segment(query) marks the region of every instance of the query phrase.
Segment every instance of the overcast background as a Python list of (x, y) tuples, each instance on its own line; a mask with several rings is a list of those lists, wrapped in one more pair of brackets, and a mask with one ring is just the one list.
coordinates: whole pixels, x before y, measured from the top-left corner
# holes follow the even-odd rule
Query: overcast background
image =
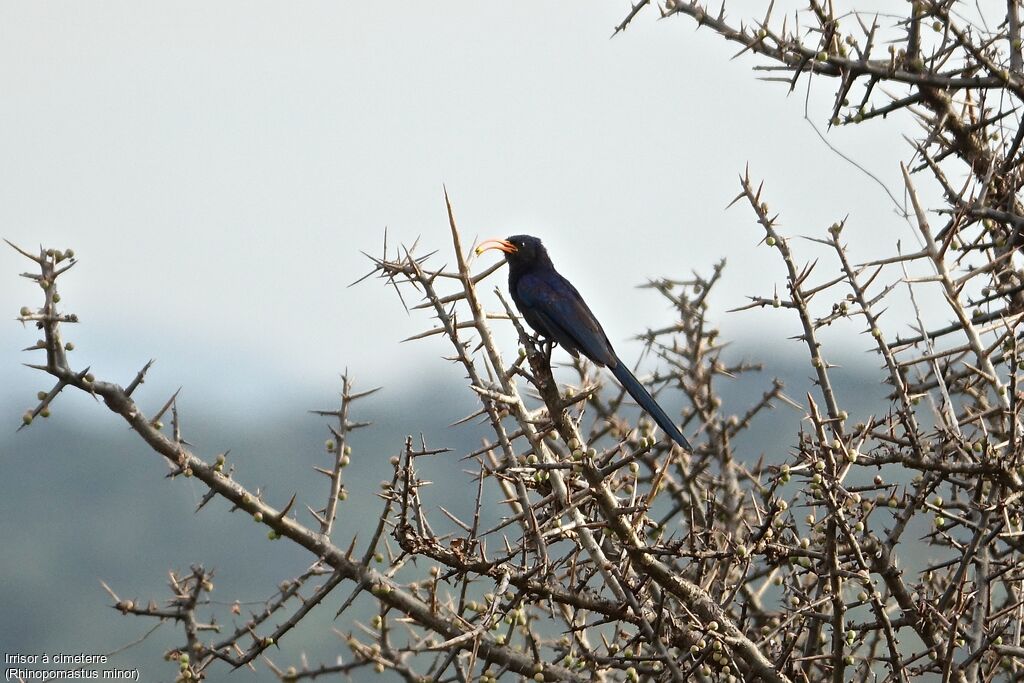
[[(374, 281), (345, 287), (369, 269), (362, 251), (379, 252), (385, 226), (393, 243), (420, 238), (424, 249), (450, 249), (441, 186), (446, 184), (466, 239), (526, 232), (543, 237), (557, 264), (585, 295), (624, 358), (641, 351), (631, 335), (672, 318), (659, 297), (637, 287), (649, 276), (685, 277), (728, 258), (724, 280), (712, 302), (724, 335), (768, 361), (771, 374), (793, 373), (797, 320), (778, 311), (725, 314), (751, 294), (770, 296), (784, 272), (744, 205), (724, 210), (739, 190), (737, 178), (748, 162), (788, 235), (819, 234), (845, 215), (855, 260), (886, 252), (913, 236), (876, 183), (828, 150), (803, 118), (805, 90), (757, 81), (749, 55), (729, 61), (736, 50), (682, 17), (660, 22), (651, 8), (615, 39), (608, 38), (629, 7), (627, 2), (407, 3), (301, 2), (7, 2), (0, 3), (0, 235), (26, 248), (74, 248), (81, 262), (62, 281), (63, 304), (83, 321), (65, 334), (76, 343), (75, 366), (91, 365), (98, 376), (125, 384), (149, 357), (158, 361), (138, 400), (154, 411), (177, 386), (200, 453), (263, 448), (262, 470), (249, 471), (251, 484), (309, 471), (279, 457), (288, 448), (316, 453), (325, 431), (304, 409), (330, 406), (346, 366), (362, 385), (387, 388), (366, 409), (381, 425), (379, 457), (354, 474), (374, 483), (386, 474), (386, 455), (402, 434), (452, 422), (468, 404), (438, 342), (397, 343), (432, 324), (427, 315), (407, 315), (393, 293)], [(165, 570), (200, 560), (227, 563), (237, 550), (198, 541), (224, 510), (191, 516), (196, 490), (161, 480), (165, 469), (102, 409), (83, 396), (61, 397), (49, 422), (13, 433), (44, 379), (21, 365), (38, 333), (9, 321), (0, 330), (0, 400), (1, 560), (0, 612), (16, 616), (0, 627), (0, 651), (107, 651), (141, 633), (142, 623), (132, 623), (107, 610), (96, 579), (120, 578), (144, 597), (160, 597)], [(897, 189), (906, 121), (831, 131), (828, 139)], [(37, 287), (17, 276), (29, 263), (6, 248), (0, 251), (0, 310), (8, 320), (40, 299)], [(830, 337), (834, 357), (862, 358), (868, 342), (847, 329)], [(820, 82), (808, 98), (811, 116), (822, 128), (830, 113), (831, 84)], [(124, 565), (125, 547), (147, 558), (148, 573)], [(266, 570), (267, 590), (242, 586), (250, 598), (263, 596), (284, 574)], [(292, 572), (307, 558), (276, 545)], [(180, 642), (168, 627), (153, 653)], [(68, 619), (69, 600), (81, 605), (81, 617)], [(429, 392), (434, 403), (427, 412), (415, 399)], [(800, 241), (802, 259), (818, 254)]]

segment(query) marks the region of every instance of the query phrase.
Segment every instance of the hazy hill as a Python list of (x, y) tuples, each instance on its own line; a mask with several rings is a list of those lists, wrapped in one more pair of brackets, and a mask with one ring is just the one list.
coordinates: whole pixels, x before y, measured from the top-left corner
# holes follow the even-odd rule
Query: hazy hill
[[(11, 653), (107, 653), (138, 638), (155, 623), (115, 612), (98, 581), (105, 580), (124, 598), (146, 601), (165, 599), (167, 571), (201, 563), (218, 571), (213, 598), (224, 603), (218, 611), (221, 620), (229, 620), (232, 601), (264, 601), (282, 580), (305, 570), (312, 558), (286, 541), (268, 542), (265, 528), (217, 501), (193, 515), (203, 489), (192, 480), (165, 480), (166, 465), (102, 406), (78, 399), (58, 408), (53, 417), (16, 434), (11, 429), (0, 437), (0, 577), (0, 651)], [(376, 426), (354, 433), (352, 463), (344, 475), (350, 498), (342, 504), (336, 542), (344, 545), (356, 531), (365, 539), (380, 513), (379, 482), (390, 476), (389, 456), (398, 453), (406, 434), (425, 434), (431, 446), (451, 446), (453, 453), (436, 457), (425, 469), (434, 486), (426, 496), (459, 514), (472, 504), (459, 455), (477, 446), (483, 432), (477, 423), (449, 429), (447, 425), (471, 411), (475, 399), (452, 372), (400, 391), (389, 387), (359, 405), (355, 419), (374, 420)], [(244, 397), (231, 406), (209, 405), (186, 386), (180, 401), (188, 439), (199, 453), (209, 457), (230, 448), (237, 478), (249, 487), (260, 486), (271, 502), (281, 506), (297, 490), (299, 517), (305, 516), (305, 505), (322, 506), (326, 483), (310, 466), (324, 463), (325, 421), (306, 410), (332, 406), (335, 395), (311, 395), (300, 405), (279, 405), (258, 415), (246, 414)], [(346, 631), (351, 614), (335, 623), (331, 619), (345, 593), (342, 589), (271, 655), (280, 666), (296, 662), (304, 651), (312, 664), (350, 655), (330, 627)], [(785, 379), (789, 395), (800, 401), (809, 388), (808, 367), (800, 358), (766, 359), (766, 372), (722, 385), (726, 407), (739, 413), (759, 397), (773, 375)], [(761, 419), (737, 446), (751, 462), (764, 453), (771, 462), (786, 458), (802, 415), (783, 405)], [(885, 408), (871, 355), (847, 358), (847, 368), (834, 370), (840, 394), (854, 418)], [(179, 627), (164, 624), (144, 642), (116, 656), (118, 666), (140, 667), (143, 681), (173, 680), (176, 668), (160, 659), (163, 652), (183, 641)], [(240, 671), (231, 675), (236, 680), (274, 680), (261, 664), (256, 674)], [(15, 392), (35, 393), (29, 386), (10, 388), (6, 403)], [(163, 398), (142, 394), (144, 405), (159, 404)], [(0, 424), (15, 424), (18, 413), (0, 418)]]

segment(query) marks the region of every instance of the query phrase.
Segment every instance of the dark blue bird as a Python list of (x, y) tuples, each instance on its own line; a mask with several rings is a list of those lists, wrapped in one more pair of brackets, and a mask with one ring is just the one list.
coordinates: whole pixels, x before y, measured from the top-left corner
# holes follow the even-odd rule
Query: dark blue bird
[(517, 307), (529, 325), (540, 335), (550, 341), (556, 342), (575, 358), (582, 353), (597, 365), (608, 367), (626, 390), (668, 436), (685, 449), (692, 452), (692, 447), (676, 425), (616, 354), (603, 329), (575, 287), (555, 270), (547, 251), (540, 239), (527, 235), (516, 235), (503, 240), (492, 239), (482, 243), (476, 248), (477, 255), (493, 248), (502, 251), (509, 266), (509, 290)]

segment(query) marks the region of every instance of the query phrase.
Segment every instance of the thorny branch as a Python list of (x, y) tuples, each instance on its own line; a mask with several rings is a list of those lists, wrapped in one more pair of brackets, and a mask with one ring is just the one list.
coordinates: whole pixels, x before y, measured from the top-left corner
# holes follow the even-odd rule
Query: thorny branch
[[(673, 319), (640, 335), (656, 368), (648, 383), (675, 403), (698, 448), (688, 454), (655, 437), (648, 419), (635, 420), (620, 390), (584, 361), (553, 374), (546, 356), (501, 296), (492, 303), (484, 286), (499, 267), (476, 268), (447, 205), (454, 268), (438, 267), (414, 245), (373, 256), (373, 272), (402, 297), (419, 297), (409, 312), (429, 311), (437, 324), (408, 338), (444, 337), (480, 407), (452, 428), (479, 420), (488, 437), (464, 458), (476, 497), (471, 518), (424, 503), (427, 474), (447, 450), (401, 438), (378, 527), (366, 543), (338, 544), (337, 507), (346, 499), (343, 472), (351, 457), (352, 406), (361, 396), (344, 375), (340, 407), (316, 412), (332, 419), (326, 450), (327, 501), (305, 506), (313, 523), (300, 522), (295, 496), (277, 508), (241, 484), (228, 452), (204, 460), (182, 437), (177, 393), (149, 416), (134, 403), (151, 362), (125, 388), (72, 365), (61, 326), (79, 321), (62, 307), (57, 280), (77, 262), (70, 251), (19, 252), (34, 263), (30, 278), (44, 290), (41, 307), (21, 309), (20, 321), (40, 329), (42, 338), (26, 350), (46, 354), (36, 367), (55, 382), (23, 416), (23, 427), (48, 414), (62, 390), (77, 389), (93, 395), (128, 423), (170, 467), (170, 477), (191, 477), (208, 487), (201, 506), (218, 496), (311, 555), (309, 568), (245, 614), (239, 602), (218, 622), (212, 572), (199, 566), (169, 576), (171, 598), (162, 604), (122, 598), (107, 588), (119, 612), (181, 625), (182, 640), (167, 651), (184, 680), (204, 677), (216, 662), (248, 667), (260, 656), (282, 680), (314, 679), (370, 667), (413, 681), (491, 681), (507, 673), (541, 680), (906, 681), (925, 676), (966, 682), (1021, 679), (1022, 673), (1024, 494), (1017, 325), (1024, 310), (1024, 283), (1017, 253), (1022, 239), (1020, 98), (1024, 95), (1019, 8), (1014, 0), (994, 22), (979, 7), (947, 0), (919, 0), (893, 7), (903, 14), (837, 13), (833, 2), (818, 2), (784, 16), (773, 3), (744, 23), (699, 1), (631, 2), (617, 33), (655, 6), (665, 18), (686, 16), (763, 62), (757, 68), (792, 89), (803, 75), (836, 79), (830, 126), (854, 125), (907, 114), (922, 128), (909, 147), (902, 180), (918, 251), (895, 250), (869, 263), (857, 263), (846, 248), (847, 218), (809, 240), (824, 256), (810, 261), (804, 246), (785, 233), (760, 184), (744, 172), (737, 199), (748, 205), (783, 279), (778, 291), (751, 295), (749, 306), (794, 316), (812, 374), (813, 391), (795, 401), (777, 379), (739, 406), (724, 405), (721, 385), (760, 366), (727, 356), (709, 303), (726, 263), (709, 275), (651, 280), (648, 287), (672, 305)], [(374, 617), (344, 634), (352, 656), (332, 664), (279, 667), (266, 656), (308, 613), (327, 601), (342, 615), (356, 603), (372, 606)], [(863, 334), (880, 365), (891, 403), (872, 414), (851, 416), (851, 399), (823, 341), (831, 329)], [(743, 440), (767, 410), (780, 403), (799, 410), (804, 422), (781, 451)], [(508, 361), (494, 333), (499, 325), (516, 331), (520, 347)], [(920, 187), (938, 190), (943, 206), (929, 206)]]

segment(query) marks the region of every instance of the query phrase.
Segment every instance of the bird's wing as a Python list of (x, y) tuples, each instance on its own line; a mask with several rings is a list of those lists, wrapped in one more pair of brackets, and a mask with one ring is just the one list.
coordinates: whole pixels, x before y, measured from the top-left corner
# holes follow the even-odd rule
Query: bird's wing
[[(570, 352), (576, 348), (598, 364), (613, 366), (617, 363), (617, 358), (603, 329), (598, 321), (573, 285), (555, 271), (528, 272), (518, 279), (516, 288), (519, 301), (540, 320), (547, 329), (537, 331), (546, 333)], [(530, 317), (525, 310), (523, 315)]]

